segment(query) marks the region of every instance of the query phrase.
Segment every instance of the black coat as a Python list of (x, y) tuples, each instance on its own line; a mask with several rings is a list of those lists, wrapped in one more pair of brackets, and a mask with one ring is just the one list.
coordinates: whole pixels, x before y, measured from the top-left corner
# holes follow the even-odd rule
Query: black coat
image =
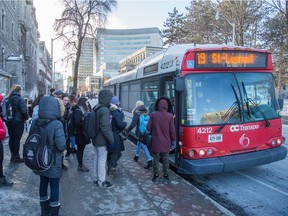
[(110, 113), (112, 117), (112, 121), (111, 122), (113, 134), (114, 139), (114, 143), (110, 145), (107, 146), (107, 150), (110, 152), (120, 152), (125, 150), (125, 149), (123, 141), (119, 135), (120, 132), (124, 130), (127, 125), (127, 122), (124, 121), (124, 116), (123, 112), (118, 109), (113, 109), (113, 107)]
[(90, 143), (90, 140), (85, 137), (83, 133), (83, 127), (82, 123), (83, 113), (79, 106), (77, 105), (75, 105), (72, 109), (73, 113), (74, 123), (76, 130), (75, 138), (76, 140), (76, 144), (79, 145), (85, 145)]
[(21, 97), (20, 93), (17, 91), (13, 91), (11, 95), (8, 97), (12, 98), (12, 104), (13, 110), (12, 108), (13, 114), (13, 120), (18, 121), (25, 121), (29, 119), (27, 107), (26, 103), (23, 97)]

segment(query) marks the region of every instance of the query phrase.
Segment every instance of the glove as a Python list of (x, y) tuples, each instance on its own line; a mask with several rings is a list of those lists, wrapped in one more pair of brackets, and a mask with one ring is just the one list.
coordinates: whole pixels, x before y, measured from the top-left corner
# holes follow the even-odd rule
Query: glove
[(176, 147), (176, 141), (172, 141), (170, 147), (170, 151), (175, 149)]

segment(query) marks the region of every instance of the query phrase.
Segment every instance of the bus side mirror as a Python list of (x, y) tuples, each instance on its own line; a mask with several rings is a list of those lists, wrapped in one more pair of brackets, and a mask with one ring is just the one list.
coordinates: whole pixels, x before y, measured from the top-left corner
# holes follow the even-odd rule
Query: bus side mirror
[(176, 77), (175, 79), (174, 77), (174, 82), (175, 90), (178, 92), (184, 92), (186, 89), (185, 82), (185, 78), (181, 77)]

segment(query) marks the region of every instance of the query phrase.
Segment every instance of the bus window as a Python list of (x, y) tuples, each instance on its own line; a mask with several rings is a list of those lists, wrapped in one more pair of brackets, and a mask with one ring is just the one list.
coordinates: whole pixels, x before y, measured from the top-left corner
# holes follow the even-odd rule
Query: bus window
[(121, 101), (119, 102), (121, 102), (121, 106), (123, 110), (128, 111), (129, 109), (129, 87), (127, 83), (126, 85), (122, 85), (121, 88), (121, 93), (120, 97)]
[(174, 89), (174, 85), (173, 81), (165, 81), (164, 90), (164, 96), (167, 96), (171, 100), (173, 108), (173, 112), (175, 110), (174, 105), (175, 100)]
[(152, 113), (150, 112), (154, 111), (154, 106), (155, 102), (158, 97), (158, 89), (157, 82), (156, 80), (154, 81), (143, 82), (142, 86), (141, 97), (141, 98), (145, 105), (149, 109), (149, 113)]

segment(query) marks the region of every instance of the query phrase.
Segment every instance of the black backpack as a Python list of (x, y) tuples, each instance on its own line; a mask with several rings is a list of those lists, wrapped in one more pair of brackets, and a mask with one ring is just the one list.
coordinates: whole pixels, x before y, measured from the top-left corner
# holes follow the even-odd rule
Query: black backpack
[(16, 97), (9, 97), (5, 98), (2, 102), (2, 114), (4, 122), (8, 122), (12, 120), (13, 118), (13, 101), (14, 103), (13, 99)]
[(99, 125), (97, 117), (97, 110), (101, 107), (97, 107), (96, 109), (90, 112), (84, 113), (82, 119), (82, 127), (83, 131), (82, 132), (86, 138), (87, 139), (92, 139), (96, 138), (97, 135), (99, 131)]
[(74, 119), (73, 111), (71, 110), (72, 108), (71, 109), (70, 107), (69, 112), (67, 119), (67, 132), (69, 137), (72, 136), (74, 136), (76, 133), (76, 129)]
[(45, 171), (49, 169), (51, 167), (52, 163), (52, 146), (49, 144), (45, 127), (52, 121), (48, 121), (43, 125), (39, 125), (38, 119), (35, 120), (35, 125), (31, 128), (28, 136), (23, 147), (23, 157), (25, 165), (34, 171)]

